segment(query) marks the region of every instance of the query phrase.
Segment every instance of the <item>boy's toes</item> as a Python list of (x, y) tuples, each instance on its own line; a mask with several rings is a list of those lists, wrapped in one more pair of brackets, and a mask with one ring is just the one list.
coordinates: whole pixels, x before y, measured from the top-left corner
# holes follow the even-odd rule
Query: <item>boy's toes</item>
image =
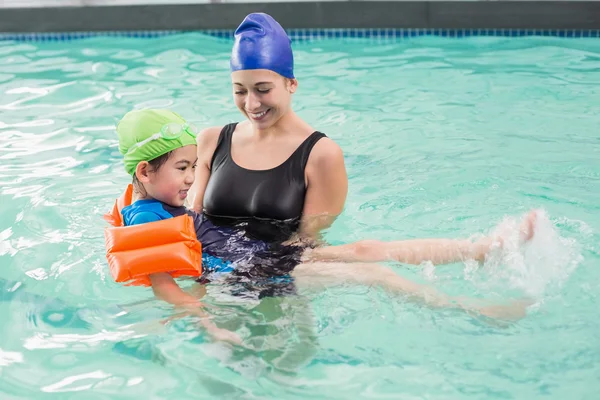
[(533, 210), (525, 217), (521, 223), (520, 228), (520, 237), (521, 243), (525, 243), (533, 238), (535, 230), (535, 225), (537, 217), (537, 214), (535, 210)]

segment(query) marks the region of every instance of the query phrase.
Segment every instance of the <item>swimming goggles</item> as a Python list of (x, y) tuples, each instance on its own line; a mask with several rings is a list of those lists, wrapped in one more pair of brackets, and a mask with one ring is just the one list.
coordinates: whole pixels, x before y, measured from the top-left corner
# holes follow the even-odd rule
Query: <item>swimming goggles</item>
[(199, 130), (195, 125), (187, 123), (182, 124), (176, 123), (168, 123), (163, 126), (160, 131), (154, 134), (146, 139), (142, 141), (137, 143), (130, 147), (126, 154), (130, 153), (152, 141), (161, 139), (170, 140), (178, 139), (180, 137), (185, 133), (186, 133), (195, 138), (198, 136)]

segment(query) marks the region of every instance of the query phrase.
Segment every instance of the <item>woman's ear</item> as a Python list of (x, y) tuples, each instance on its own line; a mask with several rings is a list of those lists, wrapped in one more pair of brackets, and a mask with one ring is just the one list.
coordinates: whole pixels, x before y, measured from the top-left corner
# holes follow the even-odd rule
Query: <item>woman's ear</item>
[(142, 161), (137, 164), (135, 171), (135, 174), (139, 182), (144, 183), (149, 183), (150, 179), (149, 175), (150, 171), (150, 166), (148, 162), (146, 161)]
[(294, 94), (297, 89), (298, 85), (298, 83), (297, 79), (293, 78), (295, 79), (287, 79), (287, 85), (288, 91), (292, 94)]

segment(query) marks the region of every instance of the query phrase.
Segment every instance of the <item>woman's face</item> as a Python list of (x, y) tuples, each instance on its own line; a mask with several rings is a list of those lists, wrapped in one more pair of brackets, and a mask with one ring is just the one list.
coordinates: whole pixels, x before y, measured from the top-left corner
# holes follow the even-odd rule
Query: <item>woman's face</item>
[(291, 98), (297, 87), (297, 81), (294, 79), (288, 79), (270, 70), (259, 70), (246, 70), (236, 71), (231, 74), (232, 79), (233, 93), (235, 103), (242, 113), (259, 129), (266, 129), (272, 126), (284, 115), (291, 109)]

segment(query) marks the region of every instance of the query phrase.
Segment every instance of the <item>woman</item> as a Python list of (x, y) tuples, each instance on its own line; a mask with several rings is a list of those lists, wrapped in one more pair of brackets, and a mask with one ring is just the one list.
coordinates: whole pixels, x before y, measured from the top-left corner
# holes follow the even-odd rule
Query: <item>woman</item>
[(247, 16), (235, 32), (235, 41), (230, 62), (234, 102), (248, 121), (204, 129), (198, 136), (198, 161), (195, 186), (192, 190), (194, 210), (207, 216), (216, 225), (243, 226), (246, 234), (253, 238), (273, 242), (285, 241), (295, 234), (313, 238), (322, 230), (330, 226), (343, 209), (348, 189), (348, 183), (342, 151), (336, 143), (301, 119), (291, 108), (292, 97), (298, 86), (293, 70), (293, 56), (290, 41), (283, 28), (268, 14), (254, 13)]

